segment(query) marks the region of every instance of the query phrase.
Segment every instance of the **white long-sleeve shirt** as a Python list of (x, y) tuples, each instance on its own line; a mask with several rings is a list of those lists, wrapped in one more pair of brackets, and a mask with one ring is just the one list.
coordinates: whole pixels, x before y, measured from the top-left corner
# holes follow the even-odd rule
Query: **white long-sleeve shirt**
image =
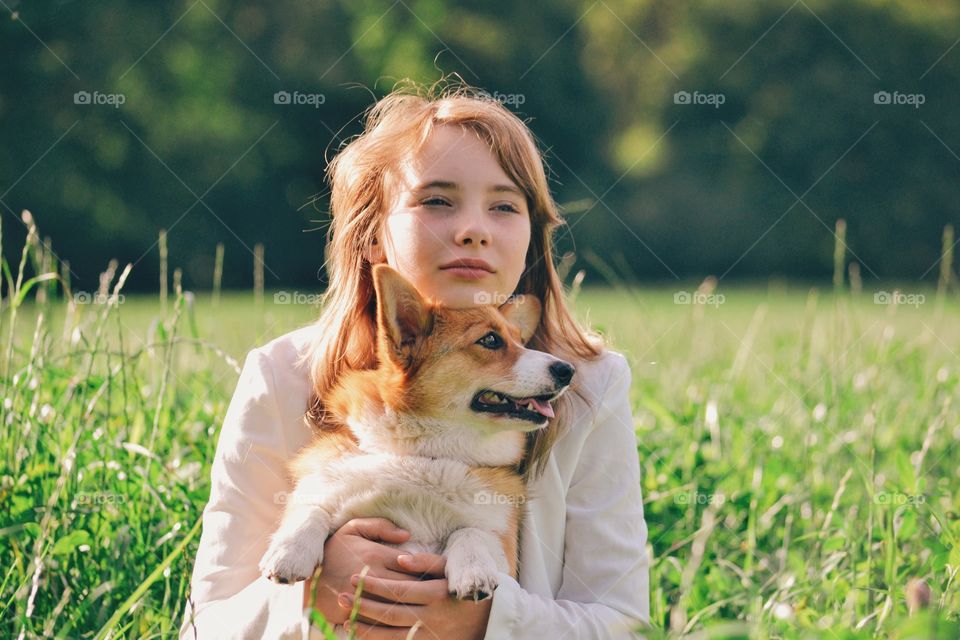
[[(593, 401), (595, 413), (573, 394), (574, 413), (569, 430), (553, 446), (543, 474), (530, 484), (520, 549), (519, 581), (502, 572), (494, 593), (485, 639), (551, 640), (635, 637), (629, 630), (649, 621), (649, 558), (639, 476), (639, 463), (629, 397), (631, 373), (625, 356), (607, 349), (600, 359), (577, 367), (585, 395)], [(203, 513), (203, 529), (193, 571), (190, 597), (187, 602), (179, 638), (323, 638), (319, 628), (310, 624), (303, 608), (303, 583), (278, 585), (261, 576), (257, 566), (282, 515), (283, 501), (274, 496), (293, 490), (285, 465), (312, 437), (303, 419), (311, 389), (308, 370), (294, 365), (300, 351), (307, 347), (313, 326), (291, 332), (249, 352), (225, 417), (211, 471), (211, 495)]]

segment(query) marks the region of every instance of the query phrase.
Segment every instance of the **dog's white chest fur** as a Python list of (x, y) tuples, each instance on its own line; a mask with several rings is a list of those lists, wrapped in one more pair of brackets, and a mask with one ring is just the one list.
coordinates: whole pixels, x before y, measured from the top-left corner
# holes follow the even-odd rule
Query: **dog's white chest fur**
[(412, 534), (410, 540), (399, 547), (405, 550), (440, 553), (450, 534), (464, 527), (483, 528), (506, 532), (511, 508), (509, 504), (496, 502), (491, 498), (489, 489), (480, 479), (470, 474), (470, 467), (457, 460), (387, 454), (367, 454), (333, 461), (327, 468), (310, 477), (304, 478), (297, 488), (307, 501), (312, 496), (319, 498), (321, 503), (335, 505), (331, 525), (335, 530), (354, 517), (385, 517)]

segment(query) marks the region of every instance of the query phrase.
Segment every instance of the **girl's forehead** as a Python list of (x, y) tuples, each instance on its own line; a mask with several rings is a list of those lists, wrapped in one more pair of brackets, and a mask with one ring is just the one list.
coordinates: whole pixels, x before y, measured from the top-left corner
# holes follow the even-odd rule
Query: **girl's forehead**
[(500, 165), (494, 151), (474, 132), (458, 125), (440, 125), (432, 131), (420, 147), (402, 156), (398, 162), (398, 177), (405, 188), (410, 189), (422, 184), (433, 182), (491, 182), (515, 184)]
[(440, 125), (433, 128), (426, 137), (419, 145), (406, 155), (408, 161), (417, 163), (442, 161), (454, 151), (493, 156), (492, 150), (472, 131), (460, 126)]

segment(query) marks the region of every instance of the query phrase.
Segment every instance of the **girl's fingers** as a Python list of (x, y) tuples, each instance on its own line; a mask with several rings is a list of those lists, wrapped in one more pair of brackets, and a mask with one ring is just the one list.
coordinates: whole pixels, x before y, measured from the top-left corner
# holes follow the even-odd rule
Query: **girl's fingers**
[[(422, 560), (418, 561), (415, 557), (413, 563), (417, 566), (412, 566), (405, 560), (400, 562), (399, 557), (411, 557), (409, 553), (405, 553), (397, 549), (390, 549), (391, 553), (387, 553), (384, 557), (383, 567), (393, 573), (401, 577), (389, 576), (380, 576), (395, 579), (417, 580), (422, 578), (423, 575), (431, 576), (429, 572), (424, 571), (419, 568), (419, 564), (424, 564)], [(418, 556), (431, 554), (415, 554)], [(441, 558), (441, 556), (435, 556)]]
[(446, 560), (443, 556), (425, 552), (412, 555), (406, 554), (398, 556), (397, 563), (401, 570), (411, 573), (416, 573), (436, 576), (440, 577), (444, 576)]
[[(348, 620), (344, 625), (344, 630), (348, 631), (352, 628), (356, 633), (356, 638), (360, 639), (375, 640), (406, 640), (411, 629), (399, 627), (385, 627), (372, 625), (359, 621), (349, 622)], [(422, 634), (415, 632), (413, 637), (418, 638), (422, 637)]]
[(361, 536), (369, 540), (396, 543), (401, 543), (409, 539), (409, 532), (398, 527), (388, 519), (376, 517), (368, 518), (355, 518), (347, 522), (340, 528), (343, 533)]
[[(415, 624), (419, 619), (419, 611), (423, 607), (416, 605), (411, 606), (402, 604), (377, 602), (370, 599), (361, 597), (359, 601), (358, 614), (369, 620), (374, 620), (381, 624), (397, 627), (409, 627)], [(352, 611), (353, 599), (352, 595), (341, 594), (338, 598), (338, 603), (340, 607), (348, 611)]]
[[(363, 580), (363, 594), (377, 596), (395, 603), (423, 605), (429, 604), (437, 600), (449, 597), (446, 580), (437, 579), (424, 581), (398, 580), (387, 579), (366, 575)], [(355, 587), (359, 581), (359, 576), (355, 575), (351, 580), (351, 585)]]
[[(390, 581), (417, 584), (421, 582), (419, 578), (408, 573), (403, 573), (385, 568), (376, 574), (370, 573), (364, 577), (366, 581), (373, 577)], [(374, 594), (365, 588), (365, 593), (368, 593), (372, 599), (377, 600), (383, 597), (378, 594)], [(397, 601), (386, 597), (383, 601), (388, 602), (395, 602)], [(356, 588), (356, 580), (350, 585)], [(354, 589), (351, 589), (352, 594)], [(395, 565), (395, 555), (394, 558)]]
[[(410, 573), (405, 571), (398, 571), (390, 568), (385, 565), (384, 571), (383, 571), (376, 577), (398, 581), (417, 581), (416, 577), (410, 575)], [(369, 577), (372, 574), (368, 574)]]

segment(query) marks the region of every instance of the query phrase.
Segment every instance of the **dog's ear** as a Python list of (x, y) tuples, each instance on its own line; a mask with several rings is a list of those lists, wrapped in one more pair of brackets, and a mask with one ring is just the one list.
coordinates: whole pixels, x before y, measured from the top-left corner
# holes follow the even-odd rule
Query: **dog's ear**
[(498, 308), (507, 321), (518, 327), (521, 333), (521, 340), (524, 345), (529, 341), (539, 324), (542, 308), (540, 301), (535, 296), (520, 294), (512, 297), (505, 303)]
[(432, 333), (434, 318), (432, 308), (411, 283), (392, 267), (381, 263), (373, 267), (373, 277), (377, 300), (377, 314), (378, 334), (386, 339), (389, 349), (399, 364), (407, 364), (409, 360), (409, 350), (419, 339)]

